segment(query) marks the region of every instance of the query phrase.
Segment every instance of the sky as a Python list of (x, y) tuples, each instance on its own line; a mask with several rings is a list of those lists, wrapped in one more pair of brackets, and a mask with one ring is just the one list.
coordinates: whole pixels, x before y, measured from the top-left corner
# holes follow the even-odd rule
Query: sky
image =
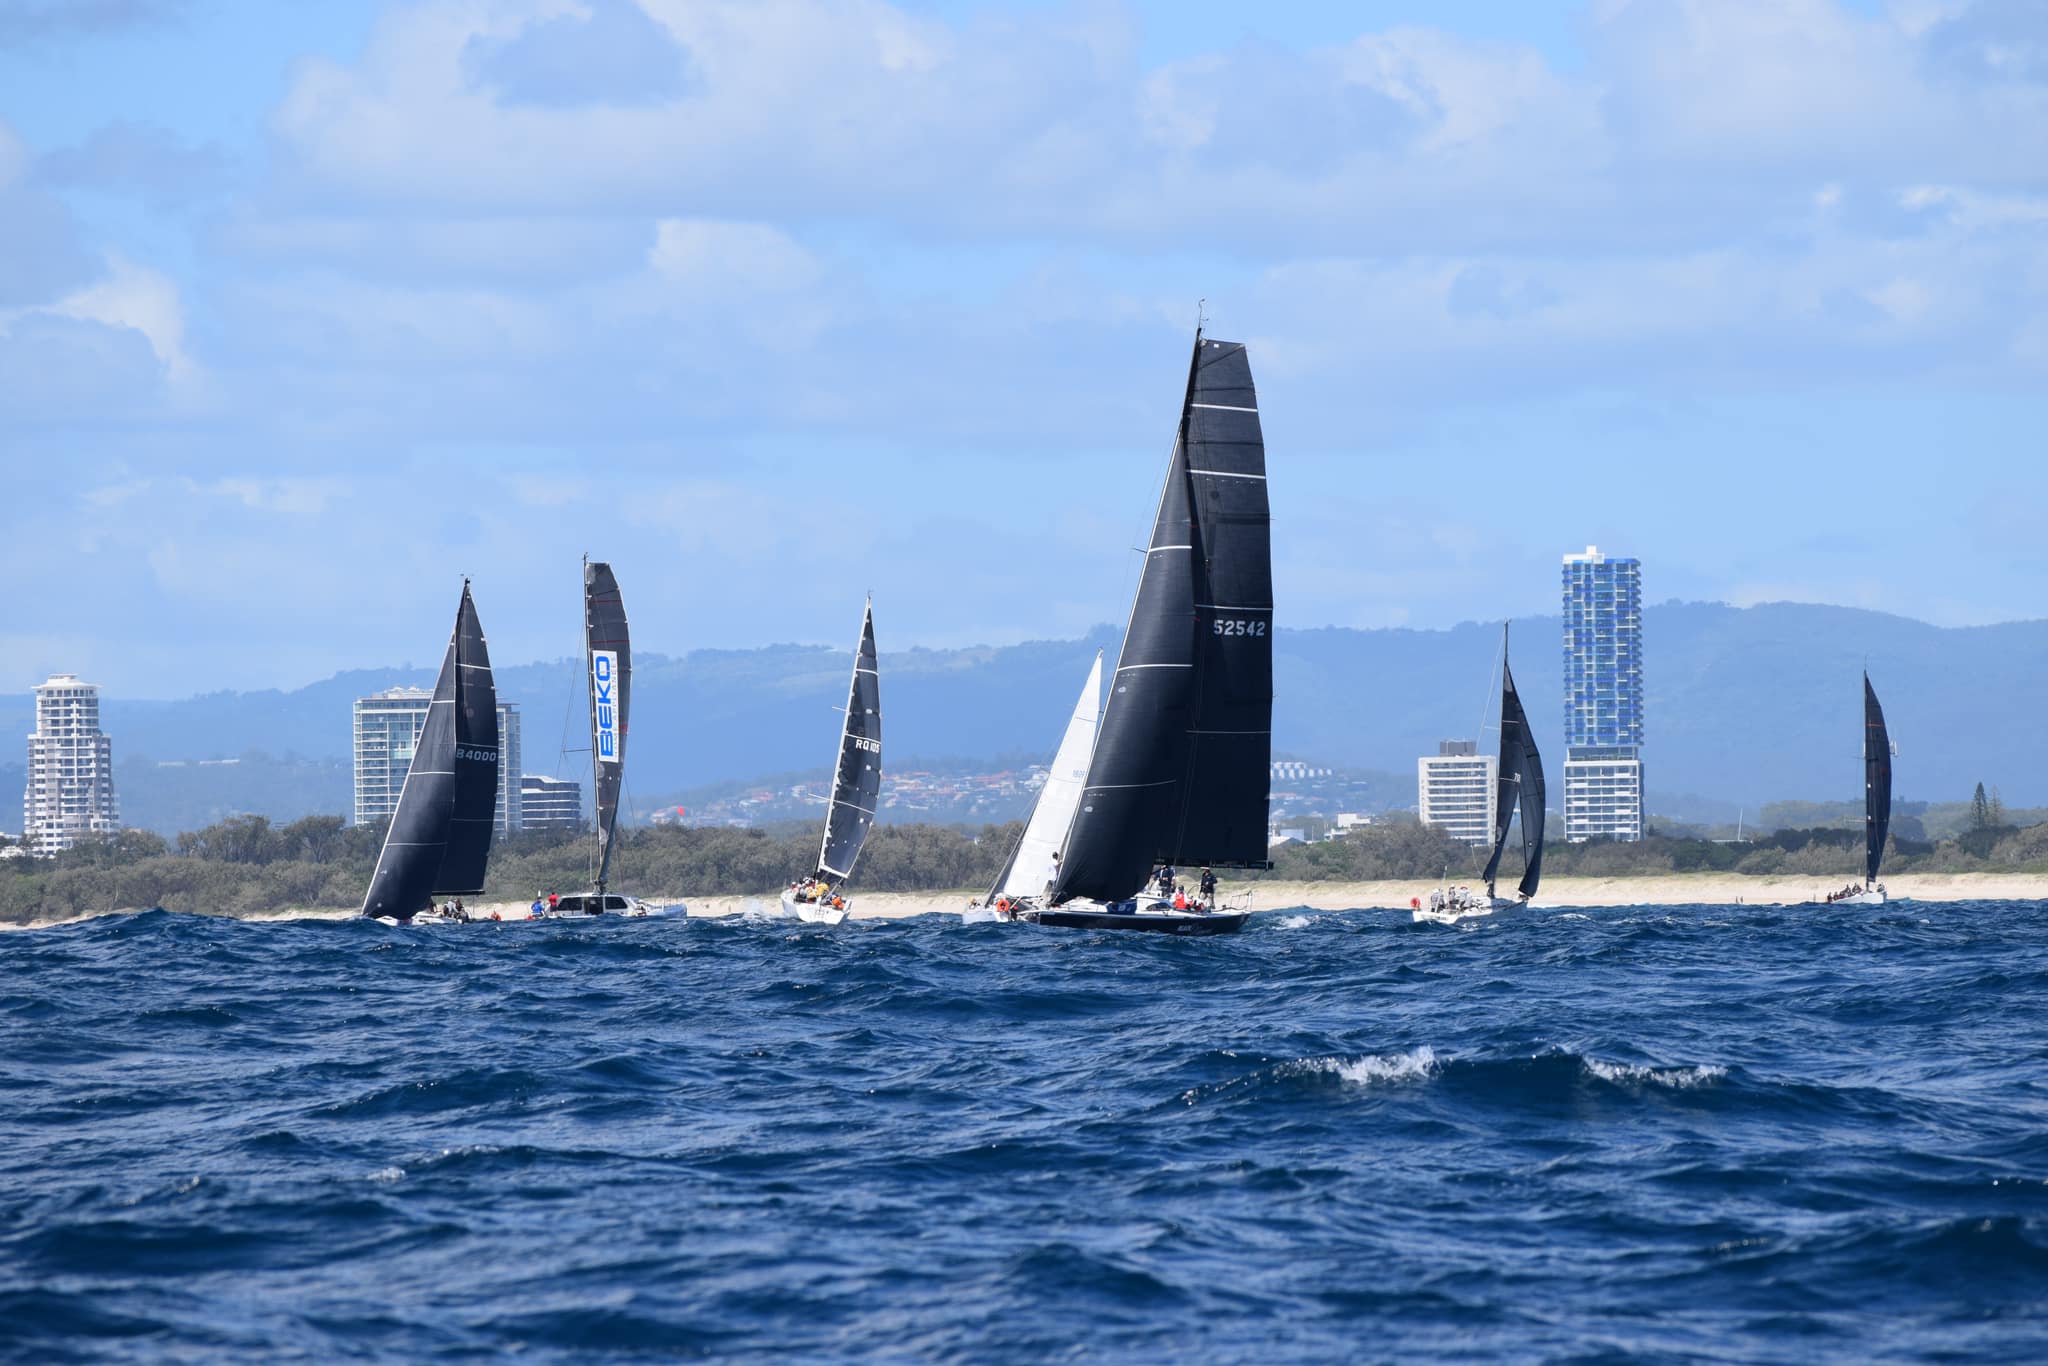
[(1171, 441), (1198, 307), (1214, 335), (1248, 344), (1268, 445), (1279, 624), (1432, 627), (1557, 611), (1560, 555), (1589, 545), (1642, 559), (1648, 599), (1830, 602), (1956, 626), (2044, 616), (2048, 563), (2048, 5), (2031, 0), (1377, 0), (1261, 6), (1205, 0), (423, 0), (0, 0), (0, 582), (0, 687), (19, 691), (61, 669), (137, 698), (304, 684), (345, 668), (438, 660), (466, 573), (497, 659), (558, 658), (579, 644), (578, 557), (611, 559), (645, 650), (852, 641), (870, 589), (883, 650), (1066, 637), (1124, 616)]

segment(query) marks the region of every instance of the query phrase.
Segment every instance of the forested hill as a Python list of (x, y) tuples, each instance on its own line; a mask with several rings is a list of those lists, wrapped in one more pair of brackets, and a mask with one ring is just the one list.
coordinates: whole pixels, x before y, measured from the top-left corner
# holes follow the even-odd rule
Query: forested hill
[[(2048, 713), (2041, 705), (2048, 668), (2048, 620), (1950, 630), (1860, 609), (1783, 604), (1747, 608), (1671, 603), (1646, 609), (1647, 773), (1652, 795), (1687, 793), (1750, 805), (1783, 798), (1848, 799), (1860, 793), (1860, 674), (1867, 660), (1898, 746), (1897, 793), (1902, 799), (1961, 800), (1982, 780), (2015, 805), (2048, 804)], [(1469, 624), (1448, 630), (1280, 630), (1276, 648), (1276, 753), (1402, 773), (1444, 737), (1476, 738), (1491, 701), (1499, 625)], [(849, 661), (844, 647), (781, 645), (752, 650), (640, 656), (633, 695), (631, 785), (644, 793), (825, 766), (835, 738)], [(1095, 649), (1116, 652), (1117, 631), (1102, 626), (1084, 640), (953, 650), (883, 651), (882, 678), (886, 754), (900, 758), (1051, 752)], [(221, 693), (169, 703), (107, 696), (102, 709), (119, 758), (202, 759), (256, 752), (346, 761), (353, 698), (398, 683), (430, 684), (429, 669), (356, 670), (291, 692)], [(585, 759), (561, 751), (583, 743), (577, 661), (499, 667), (500, 696), (522, 704), (526, 772), (579, 774)], [(1556, 617), (1519, 620), (1512, 635), (1515, 673), (1545, 755), (1561, 760), (1560, 624)], [(0, 733), (26, 734), (32, 699), (25, 694), (0, 700)]]

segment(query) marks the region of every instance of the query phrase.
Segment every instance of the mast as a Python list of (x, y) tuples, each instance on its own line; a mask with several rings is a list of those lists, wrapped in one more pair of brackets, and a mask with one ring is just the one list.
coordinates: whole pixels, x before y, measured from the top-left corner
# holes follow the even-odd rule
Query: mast
[(597, 860), (593, 888), (601, 894), (606, 888), (623, 780), (623, 762), (628, 730), (631, 666), (629, 629), (617, 581), (608, 563), (591, 562), (586, 554), (583, 560), (583, 629), (590, 716), (593, 789)]

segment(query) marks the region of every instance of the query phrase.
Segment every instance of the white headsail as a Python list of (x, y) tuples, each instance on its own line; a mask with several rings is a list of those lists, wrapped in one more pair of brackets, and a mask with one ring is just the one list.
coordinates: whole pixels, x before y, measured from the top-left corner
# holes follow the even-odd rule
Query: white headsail
[(1010, 867), (996, 888), (996, 896), (1042, 898), (1057, 871), (1054, 857), (1071, 824), (1084, 788), (1100, 715), (1102, 655), (1098, 652)]

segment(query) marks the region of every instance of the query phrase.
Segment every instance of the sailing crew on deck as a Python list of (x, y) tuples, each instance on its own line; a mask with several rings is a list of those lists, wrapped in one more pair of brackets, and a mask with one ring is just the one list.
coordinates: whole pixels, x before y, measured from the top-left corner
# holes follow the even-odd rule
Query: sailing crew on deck
[(1157, 873), (1157, 880), (1160, 894), (1162, 898), (1170, 898), (1174, 893), (1176, 882), (1174, 868), (1168, 864), (1161, 866)]
[(1216, 879), (1212, 869), (1206, 866), (1202, 870), (1199, 884), (1201, 901), (1205, 904), (1212, 903), (1216, 888)]

